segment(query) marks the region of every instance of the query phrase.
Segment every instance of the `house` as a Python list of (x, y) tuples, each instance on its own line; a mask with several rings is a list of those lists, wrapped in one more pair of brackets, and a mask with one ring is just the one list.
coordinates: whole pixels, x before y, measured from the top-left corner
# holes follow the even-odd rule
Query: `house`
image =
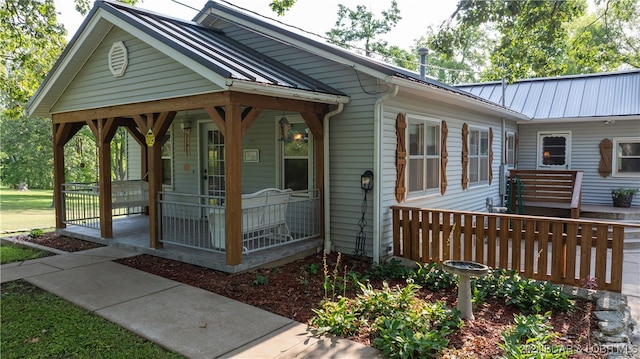
[[(582, 204), (611, 206), (611, 189), (622, 187), (640, 188), (640, 69), (626, 71), (522, 80), (503, 86), (500, 81), (458, 86), (458, 88), (497, 103), (502, 103), (503, 93), (505, 106), (527, 116), (530, 120), (518, 121), (517, 132), (517, 168), (522, 169), (578, 169), (584, 172), (582, 187)], [(635, 206), (640, 206), (640, 201), (636, 201)]]
[[(309, 250), (337, 251), (365, 255), (377, 262), (392, 252), (392, 205), (485, 211), (487, 197), (499, 204), (504, 186), (504, 170), (516, 162), (515, 138), (529, 116), (474, 94), (328, 44), (227, 3), (209, 1), (191, 22), (108, 1), (97, 2), (28, 105), (29, 116), (49, 117), (53, 120), (56, 230), (114, 242), (142, 232), (149, 252), (184, 259), (184, 251), (201, 253), (196, 263), (232, 273)], [(99, 146), (99, 181), (95, 184), (65, 183), (63, 147), (83, 125), (92, 129)], [(123, 183), (110, 180), (110, 141), (119, 126), (128, 130), (128, 180)], [(373, 185), (369, 192), (362, 189), (366, 182)]]

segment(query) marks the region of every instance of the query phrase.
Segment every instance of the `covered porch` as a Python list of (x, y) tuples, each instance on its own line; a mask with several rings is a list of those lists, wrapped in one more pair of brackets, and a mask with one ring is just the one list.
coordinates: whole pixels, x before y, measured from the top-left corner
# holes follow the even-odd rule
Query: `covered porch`
[[(53, 115), (56, 228), (62, 234), (115, 245), (137, 248), (143, 252), (186, 261), (228, 272), (239, 272), (301, 253), (315, 252), (321, 247), (324, 227), (324, 165), (325, 152), (323, 122), (329, 110), (328, 103), (324, 103), (226, 91), (218, 93), (63, 113)], [(266, 190), (248, 194), (242, 183), (243, 149), (242, 138), (264, 109), (298, 113), (313, 137), (311, 152), (313, 157), (309, 189), (296, 191), (275, 188), (273, 183), (265, 183)], [(162, 141), (179, 111), (197, 110), (207, 114), (224, 139), (224, 148), (219, 155), (225, 162), (221, 185), (214, 191), (196, 193), (175, 188), (170, 191), (163, 190)], [(99, 161), (99, 180), (94, 184), (64, 183), (64, 145), (85, 125), (91, 129), (97, 140)], [(110, 143), (116, 129), (123, 126), (140, 146), (141, 181), (111, 181)], [(198, 178), (202, 175), (196, 169), (192, 175)]]

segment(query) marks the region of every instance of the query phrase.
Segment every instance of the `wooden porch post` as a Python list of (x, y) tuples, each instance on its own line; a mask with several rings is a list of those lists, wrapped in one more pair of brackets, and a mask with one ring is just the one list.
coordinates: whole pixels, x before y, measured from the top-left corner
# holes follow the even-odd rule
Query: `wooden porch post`
[(241, 109), (239, 105), (231, 104), (226, 106), (225, 125), (225, 167), (226, 173), (225, 200), (226, 218), (225, 224), (226, 240), (226, 261), (228, 265), (237, 265), (242, 263), (242, 184), (241, 177), (242, 161), (241, 157), (242, 147), (242, 126)]
[(324, 160), (325, 162), (324, 153), (323, 123), (322, 121), (323, 115), (314, 113), (307, 112), (302, 114), (303, 118), (306, 124), (312, 133), (315, 146), (315, 179), (316, 187), (319, 191), (319, 195), (320, 203), (319, 207), (320, 215), (319, 214), (320, 222), (320, 236), (324, 239)]
[(65, 164), (64, 157), (64, 143), (66, 142), (61, 137), (60, 133), (63, 131), (66, 124), (62, 123), (58, 124), (53, 123), (53, 157), (54, 179), (53, 198), (55, 211), (56, 227), (58, 229), (66, 228), (66, 224), (64, 222), (64, 212), (62, 192), (62, 185), (65, 180), (65, 173), (64, 168)]

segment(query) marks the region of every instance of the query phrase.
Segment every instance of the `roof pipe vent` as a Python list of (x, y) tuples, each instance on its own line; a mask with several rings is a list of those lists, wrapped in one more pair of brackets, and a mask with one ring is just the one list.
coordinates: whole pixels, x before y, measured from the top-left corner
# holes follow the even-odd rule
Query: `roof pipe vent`
[(425, 81), (426, 77), (426, 72), (425, 74), (426, 68), (426, 56), (428, 53), (428, 49), (424, 47), (422, 47), (418, 49), (418, 53), (420, 56), (420, 79)]

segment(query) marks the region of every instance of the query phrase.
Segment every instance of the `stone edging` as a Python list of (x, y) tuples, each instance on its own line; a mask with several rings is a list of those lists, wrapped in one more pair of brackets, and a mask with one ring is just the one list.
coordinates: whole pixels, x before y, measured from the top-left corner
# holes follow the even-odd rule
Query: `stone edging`
[(638, 325), (631, 315), (631, 309), (628, 305), (627, 295), (607, 291), (591, 290), (567, 285), (563, 285), (562, 290), (575, 298), (580, 298), (593, 302), (595, 306), (594, 314), (598, 323), (598, 331), (594, 332), (594, 345), (587, 349), (593, 353), (605, 354), (605, 358), (634, 358), (640, 355), (640, 346), (632, 344), (630, 337), (634, 330)]

